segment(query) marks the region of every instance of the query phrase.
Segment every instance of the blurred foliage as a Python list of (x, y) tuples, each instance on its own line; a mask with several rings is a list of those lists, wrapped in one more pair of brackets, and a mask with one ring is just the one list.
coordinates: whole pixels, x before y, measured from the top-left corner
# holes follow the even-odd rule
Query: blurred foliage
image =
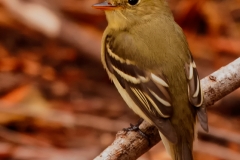
[[(21, 159), (26, 160), (35, 159), (54, 160), (90, 160), (96, 156), (114, 140), (116, 131), (127, 127), (130, 122), (135, 123), (139, 119), (125, 104), (109, 80), (100, 62), (100, 43), (102, 33), (107, 24), (104, 13), (100, 11), (92, 9), (91, 5), (99, 1), (93, 0), (0, 0), (0, 138), (0, 159), (13, 160)], [(168, 0), (176, 21), (183, 29), (187, 37), (189, 45), (197, 63), (200, 76), (204, 77), (220, 67), (239, 57), (240, 53), (240, 0)], [(212, 160), (240, 160), (240, 136), (239, 117), (240, 113), (239, 104), (239, 89), (219, 102), (213, 107), (209, 109), (210, 134), (199, 132), (199, 143), (194, 154), (197, 160), (205, 159)], [(139, 160), (170, 160), (161, 143), (142, 156)]]

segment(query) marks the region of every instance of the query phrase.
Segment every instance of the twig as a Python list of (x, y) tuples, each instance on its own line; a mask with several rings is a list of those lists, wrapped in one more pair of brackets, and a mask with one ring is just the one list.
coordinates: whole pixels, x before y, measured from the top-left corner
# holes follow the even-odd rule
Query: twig
[(214, 103), (222, 98), (235, 90), (240, 87), (240, 76), (239, 72), (240, 68), (240, 58), (239, 58), (234, 61), (226, 66), (221, 68), (217, 71), (206, 77), (201, 80), (201, 83), (204, 94), (204, 102), (203, 106), (205, 106), (205, 107), (213, 105)]
[(150, 125), (145, 121), (143, 121), (143, 123), (139, 126), (141, 130), (142, 131), (149, 137), (150, 143), (147, 139), (142, 136), (137, 132), (130, 132), (120, 131), (117, 133), (115, 141), (97, 157), (93, 160), (131, 160), (136, 159), (144, 153), (146, 152), (152, 147), (160, 141), (160, 137), (158, 131), (155, 127)]
[[(137, 132), (133, 132), (125, 134), (121, 131), (117, 134), (115, 141), (98, 156), (95, 160), (128, 160), (136, 159), (145, 152), (149, 150), (155, 144), (160, 141), (159, 135), (157, 129), (155, 129), (150, 125), (146, 123), (148, 122), (144, 122), (140, 125), (140, 129), (144, 131), (148, 136), (148, 130), (152, 131), (149, 137), (151, 142), (155, 142), (149, 145), (147, 140), (139, 140), (139, 135)], [(202, 87), (204, 94), (204, 102), (203, 106), (207, 107), (214, 104), (214, 103), (222, 98), (236, 89), (240, 87), (240, 76), (239, 72), (240, 68), (240, 57), (238, 59), (208, 76), (201, 80)]]

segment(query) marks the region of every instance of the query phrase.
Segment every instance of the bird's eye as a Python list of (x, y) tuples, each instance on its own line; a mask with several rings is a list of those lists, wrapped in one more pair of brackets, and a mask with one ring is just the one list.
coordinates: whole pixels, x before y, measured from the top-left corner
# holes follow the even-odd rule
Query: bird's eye
[(128, 0), (128, 3), (131, 5), (135, 5), (141, 0)]

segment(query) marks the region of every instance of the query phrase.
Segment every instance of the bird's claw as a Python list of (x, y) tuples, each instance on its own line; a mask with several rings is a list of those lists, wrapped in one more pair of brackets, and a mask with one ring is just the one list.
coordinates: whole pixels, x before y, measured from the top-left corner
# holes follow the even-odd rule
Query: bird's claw
[(126, 132), (133, 131), (137, 132), (148, 141), (148, 142), (150, 146), (150, 140), (148, 136), (139, 128), (140, 124), (144, 121), (142, 120), (141, 120), (135, 125), (134, 125), (130, 123), (130, 127), (122, 129)]

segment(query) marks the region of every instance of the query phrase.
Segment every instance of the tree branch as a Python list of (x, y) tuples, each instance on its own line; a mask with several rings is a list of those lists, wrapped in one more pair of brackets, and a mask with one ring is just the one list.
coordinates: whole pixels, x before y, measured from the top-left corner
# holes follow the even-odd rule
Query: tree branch
[[(144, 138), (136, 132), (128, 132), (120, 131), (117, 133), (115, 141), (98, 156), (95, 160), (128, 160), (136, 159), (151, 148), (153, 146), (160, 141), (160, 137), (156, 128), (144, 121), (140, 126), (140, 129), (148, 136), (151, 143), (149, 144), (148, 140)], [(240, 87), (240, 76), (239, 72), (240, 68), (240, 58), (227, 65), (223, 67), (210, 75), (206, 77), (201, 80), (202, 89), (204, 94), (204, 101), (203, 106), (207, 107), (213, 105), (214, 103), (235, 90)]]

